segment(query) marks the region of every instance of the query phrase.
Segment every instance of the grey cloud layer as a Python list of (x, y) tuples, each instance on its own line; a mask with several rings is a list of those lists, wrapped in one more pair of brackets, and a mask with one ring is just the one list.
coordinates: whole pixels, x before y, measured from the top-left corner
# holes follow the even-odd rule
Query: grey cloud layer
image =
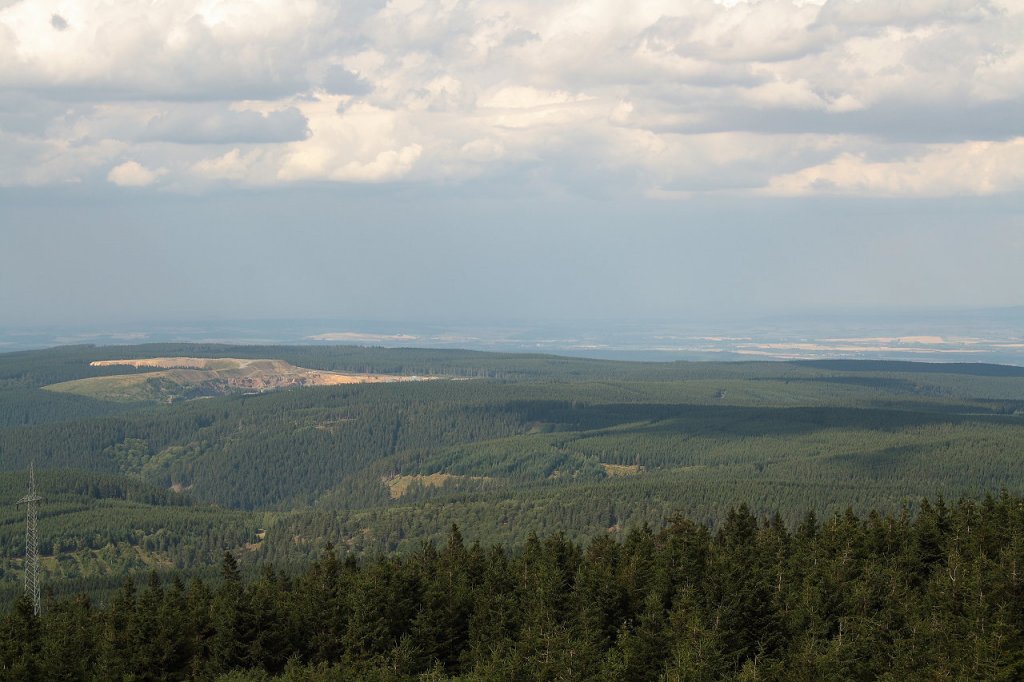
[(191, 144), (279, 143), (305, 139), (308, 134), (307, 119), (294, 107), (269, 112), (265, 115), (252, 111), (233, 111), (217, 104), (204, 104), (196, 106), (170, 106), (145, 124), (145, 128), (139, 131), (136, 139), (142, 141), (164, 141)]
[(776, 195), (841, 194), (920, 196), (1003, 193), (1024, 190), (1024, 6), (1014, 0), (834, 0), (824, 3), (771, 0), (719, 4), (710, 0), (551, 3), (510, 0), (469, 3), (417, 0), (378, 2), (266, 2), (181, 0), (175, 3), (24, 0), (0, 5), (0, 145), (13, 152), (0, 161), (0, 185), (32, 185), (104, 180), (120, 185), (195, 189), (228, 184), (262, 186), (308, 182), (455, 182), (513, 177), (587, 193), (613, 190), (668, 198), (717, 191)]

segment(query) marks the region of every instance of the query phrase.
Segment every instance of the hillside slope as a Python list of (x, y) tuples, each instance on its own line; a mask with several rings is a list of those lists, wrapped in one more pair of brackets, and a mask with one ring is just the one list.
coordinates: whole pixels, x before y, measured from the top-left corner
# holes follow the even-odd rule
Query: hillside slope
[[(786, 523), (795, 523), (810, 509), (824, 515), (847, 509), (914, 510), (921, 496), (973, 497), (1002, 489), (1024, 492), (1024, 378), (1017, 367), (899, 363), (624, 363), (541, 356), (340, 347), (285, 348), (166, 345), (110, 348), (73, 347), (0, 357), (0, 471), (23, 471), (32, 460), (43, 471), (77, 470), (143, 484), (169, 495), (172, 489), (208, 506), (200, 526), (182, 531), (181, 547), (199, 546), (241, 522), (246, 532), (226, 531), (223, 545), (251, 544), (257, 518), (267, 534), (247, 559), (285, 564), (318, 553), (328, 541), (355, 552), (413, 551), (423, 539), (440, 539), (455, 522), (472, 537), (516, 545), (535, 532), (561, 532), (580, 541), (665, 518), (678, 510), (714, 526), (741, 500), (757, 514), (779, 512)], [(472, 380), (325, 385), (264, 392), (245, 390), (201, 400), (120, 403), (42, 389), (53, 383), (146, 377), (147, 372), (247, 372), (268, 364), (282, 374), (292, 370), (378, 375), (476, 377)], [(122, 512), (98, 502), (82, 501), (102, 539), (102, 519)], [(17, 516), (11, 516), (9, 556), (18, 557)], [(123, 536), (144, 547), (149, 532), (143, 524)], [(193, 366), (169, 369), (159, 365), (168, 357)], [(198, 566), (210, 552), (188, 552)]]

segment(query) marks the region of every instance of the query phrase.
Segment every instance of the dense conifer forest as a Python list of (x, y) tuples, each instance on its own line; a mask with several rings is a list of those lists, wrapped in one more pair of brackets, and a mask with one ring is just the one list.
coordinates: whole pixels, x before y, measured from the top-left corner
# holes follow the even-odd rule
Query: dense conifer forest
[[(117, 347), (78, 346), (0, 355), (0, 612), (6, 613), (2, 670), (12, 679), (184, 679), (265, 679), (418, 679), (851, 679), (1018, 678), (1020, 517), (1024, 477), (1024, 369), (992, 365), (867, 362), (636, 363), (459, 351), (161, 344)], [(49, 390), (60, 382), (145, 371), (129, 367), (89, 366), (95, 360), (175, 356), (273, 358), (311, 369), (434, 376), (430, 382), (309, 387), (144, 401), (100, 399)], [(25, 546), (24, 511), (13, 504), (25, 493), (30, 462), (43, 498), (38, 524), (46, 600), (41, 620), (30, 617), (20, 596)]]
[(381, 680), (926, 680), (943, 679), (1016, 680), (1024, 674), (1024, 500), (1006, 493), (977, 502), (923, 502), (917, 515), (844, 512), (820, 521), (810, 513), (791, 531), (778, 516), (759, 520), (745, 505), (729, 511), (716, 530), (680, 516), (630, 529), (620, 541), (603, 533), (582, 546), (560, 535), (530, 536), (519, 548), (468, 543), (454, 526), (442, 544), (424, 543), (405, 555), (358, 559), (329, 546), (301, 573), (280, 572), (266, 564), (258, 576), (244, 579), (234, 554), (224, 553), (216, 580), (185, 579), (182, 575), (130, 577), (108, 601), (97, 602), (84, 595), (46, 600), (42, 617), (35, 617), (27, 597), (17, 600), (0, 624), (0, 676), (12, 680)]

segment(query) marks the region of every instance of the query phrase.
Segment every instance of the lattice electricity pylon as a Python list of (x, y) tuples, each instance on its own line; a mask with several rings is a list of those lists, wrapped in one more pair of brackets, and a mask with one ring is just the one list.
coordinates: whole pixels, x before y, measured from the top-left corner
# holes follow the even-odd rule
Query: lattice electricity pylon
[(17, 501), (17, 505), (25, 504), (27, 509), (25, 568), (24, 580), (25, 592), (32, 598), (34, 615), (38, 616), (41, 610), (40, 589), (40, 572), (38, 538), (38, 504), (44, 499), (35, 492), (34, 461), (30, 464), (29, 479), (29, 489), (27, 494)]

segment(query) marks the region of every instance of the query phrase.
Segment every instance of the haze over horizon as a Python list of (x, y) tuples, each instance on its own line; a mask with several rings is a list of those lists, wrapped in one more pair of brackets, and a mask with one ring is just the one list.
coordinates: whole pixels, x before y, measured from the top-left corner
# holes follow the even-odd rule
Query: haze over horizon
[(430, 2), (410, 0), (371, 3), (190, 1), (167, 4), (0, 0), (0, 327), (128, 325), (155, 320), (337, 319), (482, 324), (500, 320), (673, 320), (796, 315), (837, 311), (884, 313), (1009, 308), (1024, 304), (1024, 5), (1007, 0), (892, 3), (879, 0), (723, 2)]

